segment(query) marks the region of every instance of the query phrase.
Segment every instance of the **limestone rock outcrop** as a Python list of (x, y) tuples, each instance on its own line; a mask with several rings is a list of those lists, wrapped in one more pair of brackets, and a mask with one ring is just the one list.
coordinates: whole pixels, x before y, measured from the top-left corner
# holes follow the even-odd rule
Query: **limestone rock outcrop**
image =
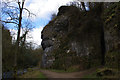
[[(110, 26), (109, 25), (105, 25), (105, 21), (100, 17), (103, 15), (99, 14), (99, 15), (94, 12), (91, 11), (85, 12), (80, 11), (77, 7), (71, 6), (61, 6), (59, 9), (59, 11), (56, 17), (47, 24), (44, 28), (42, 32), (42, 42), (41, 44), (43, 48), (44, 52), (42, 58), (42, 66), (48, 68), (66, 69), (74, 65), (78, 65), (80, 70), (81, 70), (93, 67), (98, 66), (105, 63), (105, 53), (109, 51), (113, 44), (117, 43), (116, 44), (117, 46), (117, 51), (119, 46), (120, 37), (118, 37), (119, 31), (117, 35), (118, 36), (112, 36), (106, 26)], [(113, 41), (115, 42), (116, 43), (114, 43), (110, 42)]]

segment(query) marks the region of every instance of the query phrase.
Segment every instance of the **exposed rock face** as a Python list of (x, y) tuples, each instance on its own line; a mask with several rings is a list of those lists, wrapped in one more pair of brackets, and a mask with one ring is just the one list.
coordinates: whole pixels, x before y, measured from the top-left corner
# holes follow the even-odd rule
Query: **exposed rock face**
[(60, 44), (60, 40), (58, 38), (64, 37), (62, 36), (65, 35), (66, 32), (64, 31), (64, 27), (67, 27), (68, 25), (68, 17), (63, 15), (59, 17), (52, 21), (46, 26), (42, 32), (42, 38), (43, 40), (41, 44), (44, 50), (43, 59), (44, 62), (43, 63), (44, 68), (45, 66), (49, 67), (51, 64), (53, 60), (54, 62), (54, 57), (47, 59), (52, 53), (51, 53), (53, 50), (58, 48)]
[(120, 10), (120, 2), (118, 3), (113, 3), (112, 6), (111, 6), (107, 9), (105, 11), (103, 16), (105, 17), (104, 20), (104, 27), (105, 41), (106, 57), (105, 55), (106, 59), (105, 57), (106, 61), (106, 65), (110, 67), (113, 67), (117, 69), (120, 69), (120, 23), (119, 25), (120, 21), (120, 12), (119, 14)]
[[(101, 19), (101, 15), (96, 14), (89, 12), (80, 12), (78, 8), (71, 6), (63, 6), (59, 8), (59, 10), (58, 15), (53, 20), (49, 22), (49, 24), (45, 26), (42, 32), (42, 46), (44, 51), (43, 56), (43, 67), (65, 69), (71, 67), (69, 66), (78, 65), (80, 69), (84, 69), (99, 65), (104, 64), (105, 48), (108, 52), (112, 44), (112, 42), (111, 41), (114, 39), (114, 41), (118, 41), (119, 44), (120, 39), (118, 36), (116, 37), (111, 36), (109, 31), (105, 28), (104, 27), (104, 23)], [(108, 43), (111, 42), (111, 43), (111, 44)], [(105, 32), (105, 36), (104, 35)], [(105, 37), (105, 39), (103, 38)], [(116, 39), (118, 40), (115, 40)]]

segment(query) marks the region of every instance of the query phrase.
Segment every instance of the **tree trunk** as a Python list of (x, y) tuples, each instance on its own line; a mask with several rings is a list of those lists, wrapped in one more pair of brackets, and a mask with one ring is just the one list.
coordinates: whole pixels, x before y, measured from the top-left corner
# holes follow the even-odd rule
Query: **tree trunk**
[(85, 4), (84, 2), (81, 2), (81, 4), (84, 10), (86, 11)]
[(20, 2), (18, 2), (19, 7), (20, 11), (19, 19), (18, 30), (17, 36), (16, 47), (15, 57), (14, 70), (14, 78), (17, 78), (17, 54), (19, 53), (19, 49), (20, 37), (21, 27), (22, 17), (23, 5), (24, 7), (24, 2), (22, 2), (22, 7), (20, 6)]

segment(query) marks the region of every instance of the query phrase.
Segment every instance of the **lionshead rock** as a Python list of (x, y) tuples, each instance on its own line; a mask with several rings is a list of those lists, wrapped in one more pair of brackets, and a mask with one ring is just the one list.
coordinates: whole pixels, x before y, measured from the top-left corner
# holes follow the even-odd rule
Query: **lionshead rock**
[[(111, 47), (112, 44), (107, 43), (113, 40), (115, 41), (114, 37), (110, 36), (110, 32), (106, 28), (102, 19), (101, 21), (101, 14), (96, 14), (98, 13), (94, 11), (88, 12), (84, 12), (80, 11), (77, 7), (71, 6), (61, 6), (59, 9), (59, 11), (56, 17), (47, 24), (43, 29), (41, 39), (42, 37), (42, 42), (41, 44), (44, 51), (42, 58), (42, 67), (49, 68), (66, 69), (74, 65), (79, 65), (80, 70), (81, 69), (84, 69), (101, 65), (102, 64), (104, 64), (105, 52), (110, 52), (109, 51), (108, 47)], [(115, 39), (119, 40), (120, 39), (117, 35), (116, 37), (118, 37)], [(119, 44), (119, 43), (120, 42), (116, 43)], [(107, 51), (106, 50), (107, 47)]]

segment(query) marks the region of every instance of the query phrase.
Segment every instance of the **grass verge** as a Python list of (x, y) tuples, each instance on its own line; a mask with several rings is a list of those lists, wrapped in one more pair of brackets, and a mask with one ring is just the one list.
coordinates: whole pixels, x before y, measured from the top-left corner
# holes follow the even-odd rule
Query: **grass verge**
[(44, 74), (39, 71), (41, 70), (33, 70), (35, 71), (30, 71), (18, 77), (21, 78), (47, 78)]

